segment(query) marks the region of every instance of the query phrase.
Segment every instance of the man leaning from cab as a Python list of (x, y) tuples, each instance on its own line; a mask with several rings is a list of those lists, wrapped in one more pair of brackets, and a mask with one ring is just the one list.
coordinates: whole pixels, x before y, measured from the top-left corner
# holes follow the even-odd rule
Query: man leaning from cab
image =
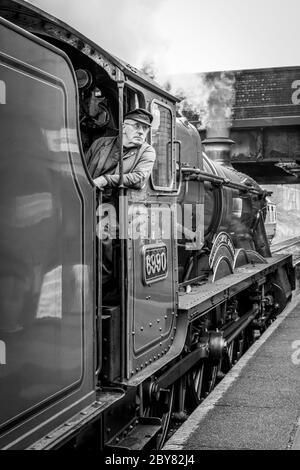
[[(146, 138), (151, 126), (153, 119), (152, 114), (145, 109), (138, 108), (125, 114), (123, 126), (123, 182), (125, 187), (135, 189), (140, 189), (143, 187), (150, 176), (156, 156), (154, 148), (146, 142)], [(88, 168), (96, 186), (101, 189), (117, 188), (119, 184), (119, 158), (120, 154), (119, 141), (117, 136), (113, 137), (101, 137), (93, 143), (87, 153), (86, 157)]]

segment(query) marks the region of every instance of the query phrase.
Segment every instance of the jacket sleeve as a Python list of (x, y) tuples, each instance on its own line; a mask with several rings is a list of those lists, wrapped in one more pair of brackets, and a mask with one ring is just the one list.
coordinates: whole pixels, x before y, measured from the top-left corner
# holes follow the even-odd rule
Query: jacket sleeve
[[(149, 144), (141, 154), (140, 157), (131, 172), (124, 174), (124, 186), (129, 188), (136, 189), (140, 189), (143, 187), (150, 176), (152, 171), (156, 156), (155, 149), (151, 146)], [(114, 175), (105, 175), (109, 187), (115, 187), (119, 185), (120, 174)]]
[(85, 156), (88, 169), (92, 178), (95, 178), (101, 175), (103, 167), (110, 152), (114, 145), (116, 141), (116, 137), (101, 137), (96, 139), (91, 146), (87, 152)]
[(93, 143), (89, 148), (85, 155), (86, 165), (87, 163), (88, 169), (90, 165), (90, 164), (94, 151), (95, 143)]
[(103, 138), (98, 138), (100, 139), (95, 140), (90, 147), (86, 153), (85, 156), (86, 163), (91, 176), (91, 177), (95, 177), (95, 173), (98, 165), (101, 154), (100, 150), (102, 146), (103, 140)]

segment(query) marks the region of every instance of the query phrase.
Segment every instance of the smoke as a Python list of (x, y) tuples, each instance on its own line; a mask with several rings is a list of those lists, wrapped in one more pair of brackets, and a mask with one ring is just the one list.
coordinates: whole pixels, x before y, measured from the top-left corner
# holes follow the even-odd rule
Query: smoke
[(208, 73), (192, 74), (169, 77), (165, 84), (165, 88), (176, 96), (181, 99), (178, 108), (180, 113), (184, 115), (191, 120), (199, 121), (199, 129), (205, 129), (209, 127), (218, 128), (230, 127), (231, 123), (232, 113), (235, 100), (235, 76), (233, 72), (210, 72)]

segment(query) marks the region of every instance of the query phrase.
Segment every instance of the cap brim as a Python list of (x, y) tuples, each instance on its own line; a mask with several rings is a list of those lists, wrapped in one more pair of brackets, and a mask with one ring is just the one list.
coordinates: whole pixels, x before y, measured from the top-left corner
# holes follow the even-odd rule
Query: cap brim
[(141, 118), (137, 118), (129, 117), (126, 119), (129, 119), (139, 122), (148, 126), (151, 127), (151, 123), (149, 123), (149, 121), (144, 120)]

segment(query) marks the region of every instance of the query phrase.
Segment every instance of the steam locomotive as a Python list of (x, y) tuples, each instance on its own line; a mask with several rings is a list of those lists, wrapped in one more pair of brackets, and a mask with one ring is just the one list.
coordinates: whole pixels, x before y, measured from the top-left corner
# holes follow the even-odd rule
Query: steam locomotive
[[(114, 57), (70, 27), (23, 0), (2, 0), (0, 4), (0, 45), (1, 190), (0, 376), (0, 449), (93, 449), (161, 447), (165, 440), (171, 415), (180, 420), (204, 399), (221, 375), (227, 371), (252, 341), (255, 331), (263, 331), (289, 301), (295, 286), (291, 255), (271, 255), (264, 224), (268, 195), (250, 178), (234, 170), (229, 161), (230, 138), (212, 129), (202, 144), (197, 130), (183, 117), (176, 119), (176, 98), (134, 68)], [(152, 175), (145, 187), (138, 191), (124, 188), (120, 177), (120, 185), (109, 206), (94, 185), (83, 153), (97, 137), (116, 134), (122, 143), (123, 114), (137, 107), (146, 107), (155, 116), (149, 140), (158, 153)], [(112, 241), (116, 295), (103, 295), (101, 263), (106, 246), (101, 237), (103, 224), (113, 226), (111, 208), (115, 207), (120, 232)]]

